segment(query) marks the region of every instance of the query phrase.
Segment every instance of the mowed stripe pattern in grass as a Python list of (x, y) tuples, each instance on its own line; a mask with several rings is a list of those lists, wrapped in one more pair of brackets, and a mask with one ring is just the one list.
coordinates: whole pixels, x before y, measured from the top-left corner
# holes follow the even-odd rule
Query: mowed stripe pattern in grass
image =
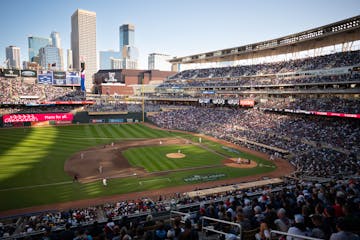
[[(138, 147), (135, 151), (141, 151), (133, 156), (136, 161), (144, 156), (144, 163), (136, 162), (137, 166), (143, 166), (149, 171), (162, 171), (185, 168), (191, 170), (172, 172), (163, 176), (150, 176), (139, 179), (135, 176), (125, 178), (109, 179), (108, 186), (104, 188), (101, 181), (97, 181), (89, 183), (73, 183), (70, 176), (66, 175), (63, 169), (66, 159), (75, 153), (96, 145), (108, 144), (129, 139), (138, 139), (172, 137), (179, 137), (192, 139), (197, 143), (197, 137), (191, 137), (183, 133), (165, 131), (149, 128), (141, 124), (125, 124), (103, 125), (81, 125), (41, 128), (13, 129), (0, 129), (0, 211), (37, 205), (77, 200), (152, 189), (189, 184), (183, 179), (196, 175), (219, 173), (225, 174), (225, 178), (231, 178), (269, 172), (274, 170), (270, 167), (259, 167), (251, 169), (242, 169), (217, 166), (222, 158), (207, 150), (191, 145), (192, 149), (186, 149), (186, 145), (172, 146), (155, 146), (142, 150)], [(188, 156), (182, 159), (163, 159), (166, 153), (179, 151), (179, 149)], [(210, 149), (226, 153), (221, 144), (210, 142), (204, 139), (202, 143)], [(216, 167), (200, 169), (194, 167), (215, 164)]]
[[(151, 146), (147, 147), (131, 148), (123, 152), (123, 156), (128, 159), (128, 160), (132, 166), (140, 167), (144, 168), (147, 172), (154, 172), (178, 169), (187, 168), (197, 167), (207, 165), (214, 165), (221, 164), (221, 162), (224, 158), (208, 151), (204, 149), (194, 145), (171, 145), (167, 146)], [(179, 149), (182, 153), (186, 155), (184, 158), (174, 159), (166, 157), (166, 154), (171, 153), (177, 153)]]
[(64, 173), (64, 163), (66, 159), (76, 152), (98, 144), (105, 144), (114, 141), (118, 141), (130, 138), (151, 138), (166, 137), (170, 135), (168, 132), (155, 130), (139, 124), (120, 124), (116, 125), (85, 125), (20, 129), (1, 129), (0, 132), (0, 189), (5, 189), (15, 187), (38, 185), (67, 181), (71, 180), (69, 176)]

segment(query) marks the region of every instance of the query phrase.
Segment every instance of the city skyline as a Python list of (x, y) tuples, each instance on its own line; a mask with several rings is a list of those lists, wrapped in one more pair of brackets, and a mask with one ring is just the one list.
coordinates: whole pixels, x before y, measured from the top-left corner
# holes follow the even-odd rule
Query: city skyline
[[(119, 26), (131, 22), (137, 29), (136, 45), (140, 52), (140, 69), (147, 69), (148, 54), (155, 52), (177, 56), (183, 56), (220, 49), (234, 47), (266, 40), (302, 31), (334, 22), (360, 14), (360, 2), (355, 0), (335, 1), (328, 2), (323, 0), (315, 1), (282, 1), (278, 0), (244, 1), (227, 0), (223, 1), (205, 0), (194, 1), (186, 0), (180, 2), (160, 0), (152, 1), (138, 0), (120, 3), (112, 0), (105, 0), (106, 4), (95, 1), (86, 1), (82, 0), (74, 1), (66, 0), (59, 2), (47, 2), (43, 0), (28, 2), (16, 0), (2, 3), (5, 10), (16, 8), (20, 17), (16, 19), (12, 18), (12, 11), (4, 11), (0, 18), (0, 25), (4, 31), (0, 40), (0, 61), (2, 66), (5, 59), (5, 48), (11, 45), (20, 46), (21, 54), (21, 61), (26, 60), (28, 51), (27, 44), (28, 35), (41, 36), (46, 36), (53, 31), (59, 32), (62, 37), (62, 46), (63, 50), (70, 49), (71, 15), (77, 8), (97, 12), (97, 56), (101, 50), (116, 49), (119, 45)], [(7, 26), (11, 18), (11, 27)], [(30, 18), (32, 21), (23, 21)], [(121, 14), (117, 13), (121, 8)]]

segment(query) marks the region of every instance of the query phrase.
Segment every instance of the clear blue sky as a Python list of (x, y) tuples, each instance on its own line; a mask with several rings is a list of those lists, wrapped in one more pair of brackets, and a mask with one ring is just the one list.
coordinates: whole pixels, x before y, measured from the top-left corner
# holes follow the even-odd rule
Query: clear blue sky
[(242, 45), (270, 39), (305, 30), (354, 16), (360, 15), (360, 0), (230, 0), (70, 0), (6, 0), (1, 2), (0, 25), (0, 66), (5, 59), (5, 48), (10, 45), (21, 47), (21, 60), (28, 59), (27, 35), (48, 36), (54, 30), (60, 33), (64, 55), (66, 60), (66, 49), (70, 48), (71, 14), (78, 8), (97, 12), (97, 51), (111, 49), (118, 50), (119, 44), (119, 26), (125, 23), (133, 23), (135, 27), (135, 43), (140, 52), (140, 64), (142, 68), (147, 68), (147, 55), (152, 52), (165, 53), (175, 56), (182, 56)]

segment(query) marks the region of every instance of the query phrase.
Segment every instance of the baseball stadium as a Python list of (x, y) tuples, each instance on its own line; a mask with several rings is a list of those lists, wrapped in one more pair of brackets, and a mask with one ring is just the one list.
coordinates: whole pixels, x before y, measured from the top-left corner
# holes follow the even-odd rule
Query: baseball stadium
[[(90, 235), (95, 239), (278, 239), (285, 236), (297, 239), (327, 239), (339, 229), (353, 236), (360, 234), (360, 175), (360, 15), (347, 19), (273, 39), (240, 46), (171, 59), (172, 71), (144, 70), (110, 70), (102, 69), (95, 73), (92, 94), (82, 91), (84, 63), (80, 72), (73, 74), (37, 69), (0, 69), (0, 218), (2, 239), (67, 239), (65, 234)], [(310, 229), (320, 229), (308, 235), (288, 230), (304, 223)], [(196, 231), (197, 237), (177, 238), (176, 233)], [(59, 84), (61, 78), (69, 75), (73, 84)], [(166, 238), (156, 238), (157, 234), (166, 231)], [(289, 56), (284, 60), (278, 61), (278, 56)]]

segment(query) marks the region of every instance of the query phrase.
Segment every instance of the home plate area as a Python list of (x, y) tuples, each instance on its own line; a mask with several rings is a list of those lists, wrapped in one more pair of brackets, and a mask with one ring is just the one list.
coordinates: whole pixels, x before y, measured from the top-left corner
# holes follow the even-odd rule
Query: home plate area
[(253, 168), (257, 166), (257, 163), (255, 161), (247, 159), (241, 158), (231, 158), (224, 160), (224, 165), (229, 166), (227, 167), (242, 168)]

